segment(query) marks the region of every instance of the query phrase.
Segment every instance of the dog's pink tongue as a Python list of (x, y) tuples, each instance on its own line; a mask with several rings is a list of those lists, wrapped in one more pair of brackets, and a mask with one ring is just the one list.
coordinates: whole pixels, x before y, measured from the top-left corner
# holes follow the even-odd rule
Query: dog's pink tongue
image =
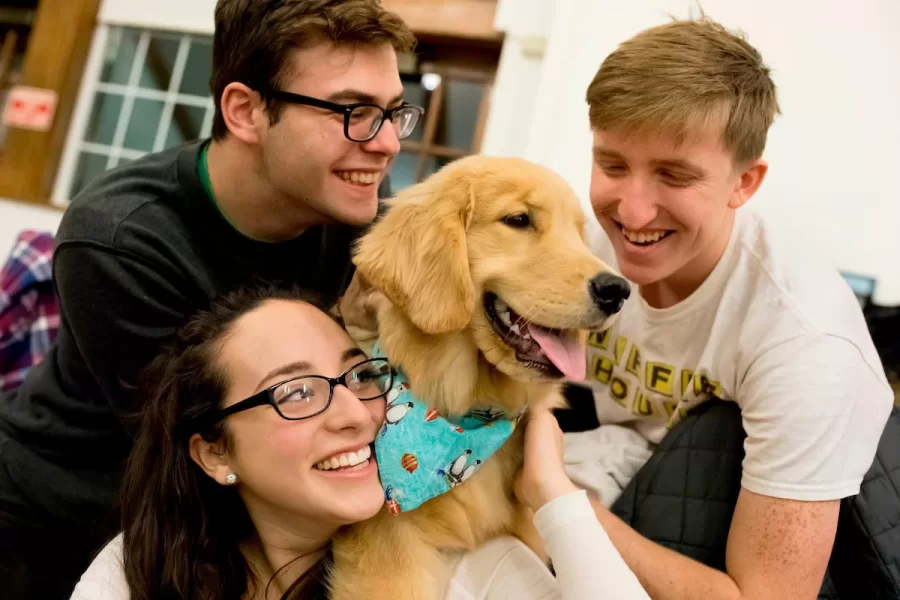
[(538, 343), (546, 357), (570, 380), (581, 381), (586, 377), (586, 360), (584, 347), (579, 344), (577, 340), (566, 334), (560, 335), (549, 330), (531, 324), (528, 330), (532, 338)]

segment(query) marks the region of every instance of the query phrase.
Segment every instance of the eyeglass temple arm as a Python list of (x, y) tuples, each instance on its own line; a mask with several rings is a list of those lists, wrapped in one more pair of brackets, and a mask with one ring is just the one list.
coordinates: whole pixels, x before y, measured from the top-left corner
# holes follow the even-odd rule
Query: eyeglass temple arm
[(334, 103), (316, 98), (279, 90), (269, 90), (263, 93), (275, 99), (287, 102), (300, 103), (310, 106), (341, 112), (348, 112), (348, 107), (343, 105)]
[(233, 414), (259, 406), (270, 404), (270, 390), (266, 389), (244, 400), (215, 413), (214, 416), (220, 420)]

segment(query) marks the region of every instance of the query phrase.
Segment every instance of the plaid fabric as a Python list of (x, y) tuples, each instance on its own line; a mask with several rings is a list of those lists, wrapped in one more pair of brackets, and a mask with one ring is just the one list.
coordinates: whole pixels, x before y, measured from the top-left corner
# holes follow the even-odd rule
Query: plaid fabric
[(52, 280), (52, 258), (54, 246), (54, 235), (29, 230), (20, 233), (10, 256), (0, 272), (0, 392), (14, 389), (21, 384), (30, 368), (42, 361), (55, 341), (59, 326), (59, 309)]

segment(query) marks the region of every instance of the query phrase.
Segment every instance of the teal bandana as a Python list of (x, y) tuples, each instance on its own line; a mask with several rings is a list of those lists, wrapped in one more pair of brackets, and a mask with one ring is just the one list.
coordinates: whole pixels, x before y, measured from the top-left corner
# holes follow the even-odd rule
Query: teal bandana
[[(409, 511), (463, 483), (504, 444), (516, 427), (519, 417), (508, 418), (503, 412), (491, 407), (474, 409), (458, 419), (445, 418), (412, 395), (406, 375), (398, 371), (394, 378), (394, 387), (388, 392), (385, 421), (375, 441), (375, 453), (387, 505), (392, 514)], [(372, 356), (379, 356), (377, 343)]]

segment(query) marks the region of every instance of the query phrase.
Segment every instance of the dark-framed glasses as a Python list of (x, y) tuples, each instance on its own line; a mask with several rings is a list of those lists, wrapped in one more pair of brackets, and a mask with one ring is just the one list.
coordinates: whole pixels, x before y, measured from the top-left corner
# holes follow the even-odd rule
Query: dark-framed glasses
[(321, 375), (306, 375), (289, 379), (269, 387), (248, 398), (215, 412), (205, 424), (210, 425), (216, 423), (229, 416), (258, 406), (271, 405), (281, 417), (287, 420), (301, 420), (310, 418), (322, 413), (330, 406), (336, 385), (342, 385), (351, 391), (361, 401), (375, 400), (384, 397), (393, 385), (394, 372), (389, 362), (383, 358), (371, 358), (356, 364), (337, 377), (329, 377)]
[(374, 138), (379, 132), (385, 121), (389, 121), (393, 126), (399, 141), (411, 136), (425, 109), (416, 105), (405, 103), (390, 109), (385, 109), (380, 106), (368, 103), (340, 104), (281, 90), (268, 90), (265, 95), (286, 103), (310, 106), (324, 109), (344, 115), (344, 136), (353, 142), (365, 142)]

